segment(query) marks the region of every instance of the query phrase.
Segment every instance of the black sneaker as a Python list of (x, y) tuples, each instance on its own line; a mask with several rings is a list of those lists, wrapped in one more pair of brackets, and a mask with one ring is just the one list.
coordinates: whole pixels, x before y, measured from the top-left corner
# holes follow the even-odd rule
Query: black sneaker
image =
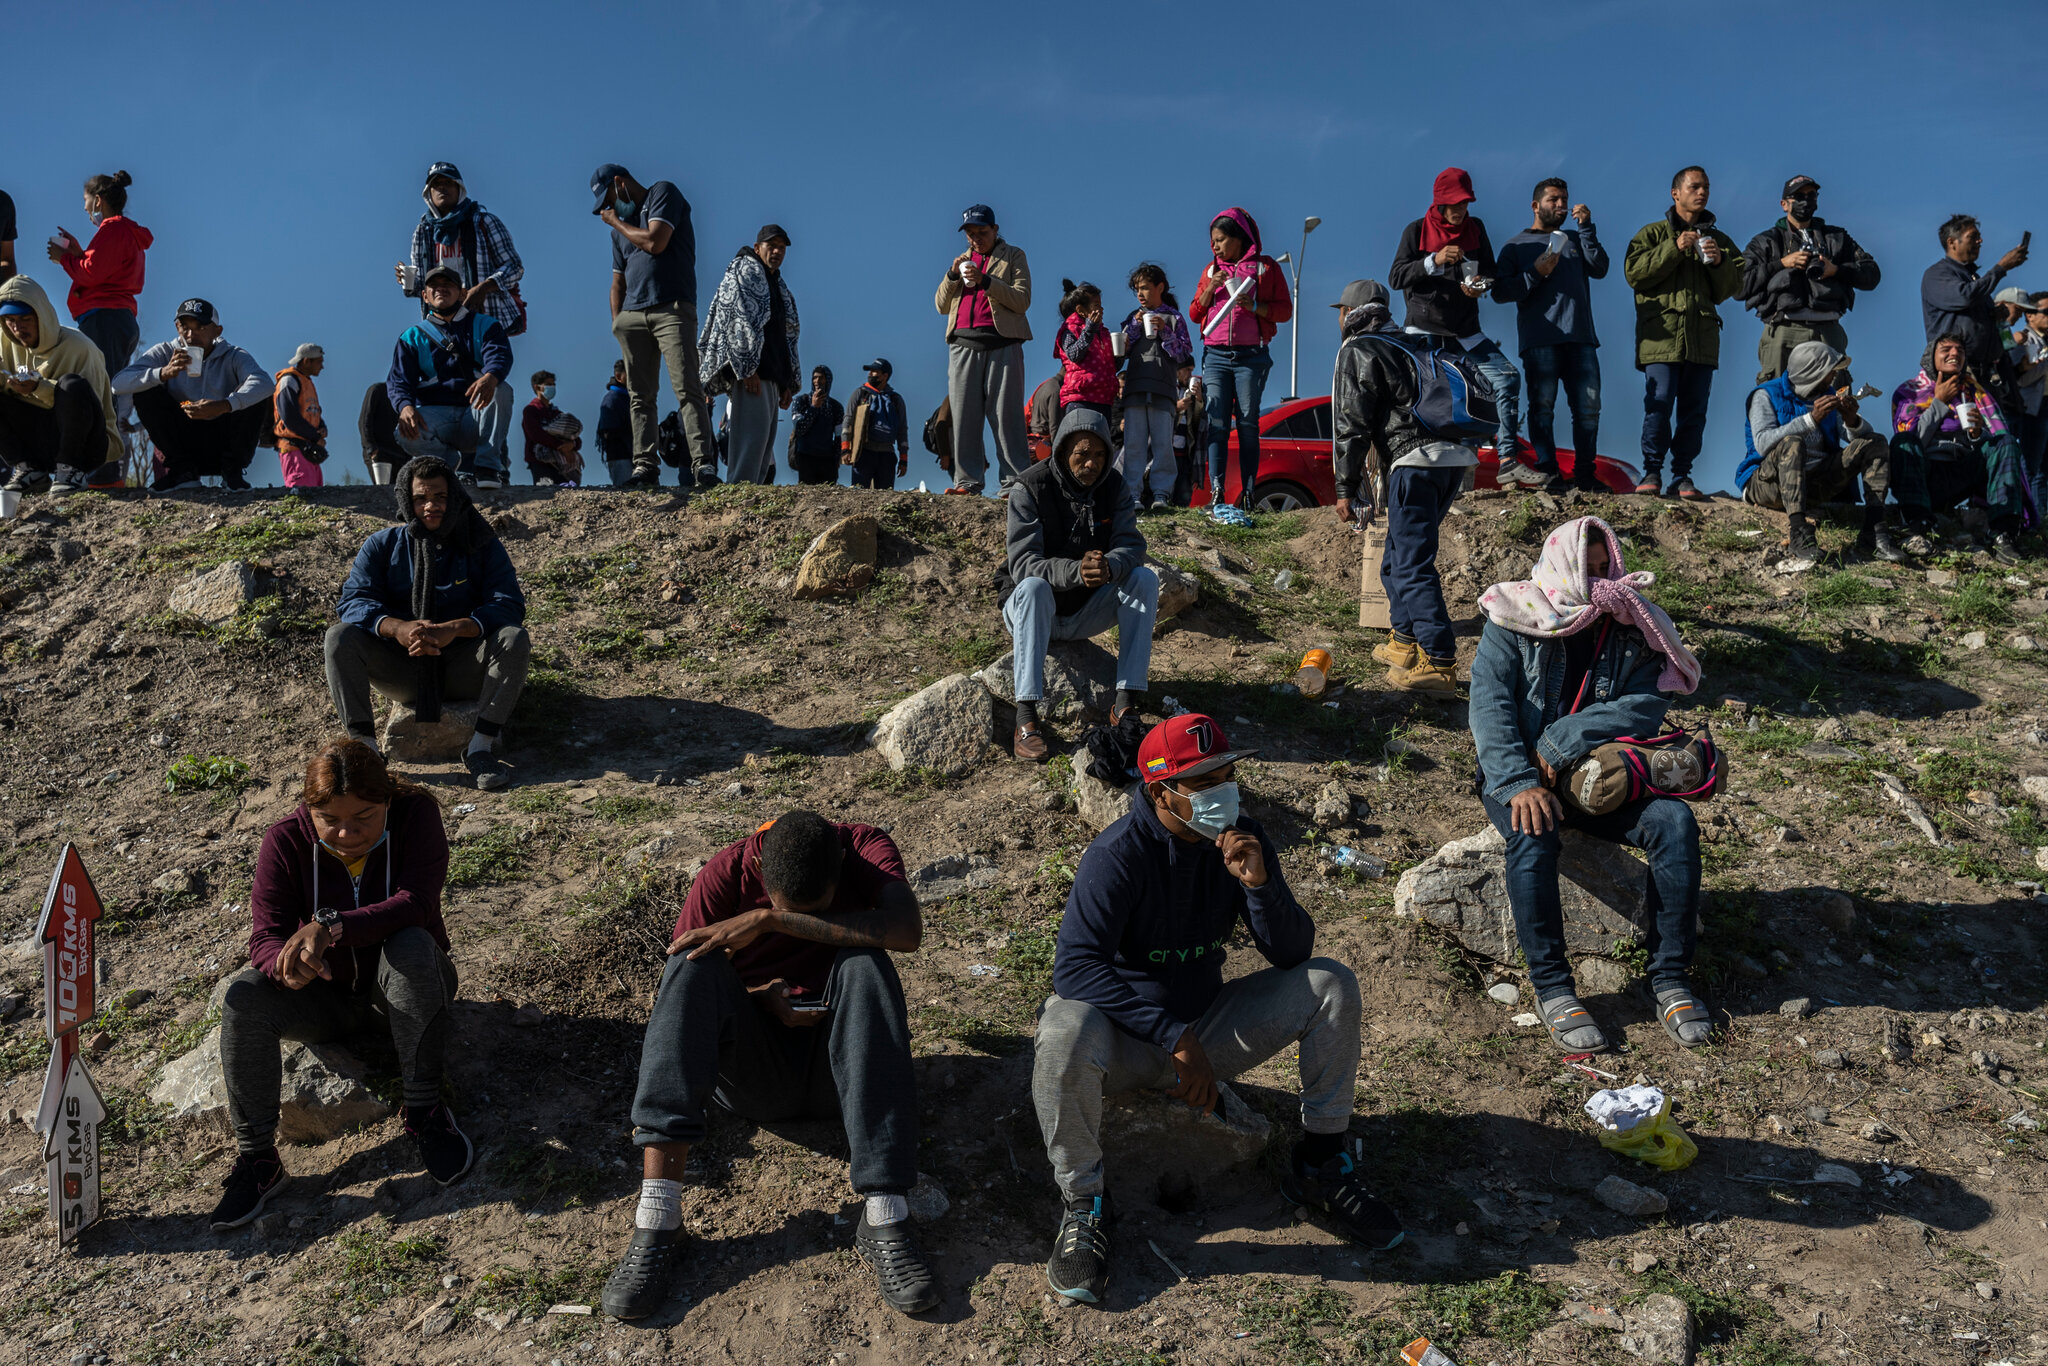
[(909, 1220), (905, 1220), (877, 1227), (869, 1225), (864, 1208), (856, 1225), (854, 1239), (856, 1251), (875, 1269), (881, 1294), (890, 1307), (906, 1314), (918, 1313), (935, 1307), (940, 1299), (935, 1279), (922, 1253), (911, 1238)]
[(2022, 557), (2010, 533), (2001, 531), (1995, 534), (1992, 540), (1991, 553), (2000, 564), (2013, 565), (2021, 562)]
[(474, 779), (476, 788), (481, 791), (493, 791), (502, 789), (509, 785), (510, 776), (493, 751), (471, 751), (464, 754), (464, 766)]
[(210, 1216), (211, 1227), (217, 1231), (224, 1231), (244, 1226), (258, 1217), (273, 1194), (285, 1185), (288, 1179), (275, 1147), (263, 1154), (238, 1154), (234, 1165), (223, 1184), (223, 1195)]
[(1106, 1195), (1081, 1198), (1066, 1207), (1056, 1237), (1054, 1250), (1045, 1267), (1049, 1285), (1060, 1296), (1087, 1303), (1099, 1303), (1106, 1288), (1111, 1248), (1107, 1225), (1114, 1219)]
[(1895, 543), (1887, 528), (1881, 526), (1868, 529), (1860, 535), (1856, 544), (1858, 551), (1867, 556), (1889, 563), (1904, 563), (1908, 558)]
[(422, 1162), (430, 1176), (443, 1186), (451, 1185), (467, 1174), (473, 1165), (474, 1155), (473, 1144), (459, 1128), (445, 1105), (437, 1105), (423, 1110), (409, 1105), (403, 1111), (405, 1131), (413, 1137)]
[(16, 466), (4, 487), (5, 491), (23, 494), (37, 494), (48, 488), (51, 482), (51, 476), (46, 472), (33, 469), (26, 466)]
[(1809, 567), (1821, 559), (1822, 552), (1811, 526), (1799, 514), (1791, 514), (1788, 523), (1788, 544), (1781, 563), (1794, 562), (1803, 562)]
[(599, 1306), (604, 1314), (619, 1319), (638, 1319), (656, 1312), (668, 1298), (670, 1279), (687, 1243), (681, 1226), (670, 1231), (636, 1228), (624, 1257), (605, 1285)]
[(233, 472), (222, 475), (222, 488), (231, 491), (249, 491), (253, 487), (242, 472)]
[(1350, 1241), (1373, 1251), (1385, 1251), (1400, 1243), (1405, 1235), (1398, 1217), (1389, 1205), (1372, 1194), (1359, 1176), (1349, 1154), (1341, 1152), (1310, 1173), (1294, 1162), (1289, 1175), (1281, 1181), (1281, 1191), (1288, 1200), (1324, 1214), (1335, 1223), (1337, 1231)]

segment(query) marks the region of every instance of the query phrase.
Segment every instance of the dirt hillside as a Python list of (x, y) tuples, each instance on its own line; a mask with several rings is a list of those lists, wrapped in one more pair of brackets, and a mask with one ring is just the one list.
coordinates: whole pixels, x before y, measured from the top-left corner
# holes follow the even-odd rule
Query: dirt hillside
[[(1093, 833), (1050, 772), (990, 753), (963, 778), (889, 770), (865, 737), (893, 701), (1006, 651), (994, 590), (1002, 511), (990, 501), (782, 488), (721, 491), (684, 507), (670, 494), (503, 492), (489, 505), (528, 590), (537, 667), (508, 739), (516, 786), (479, 795), (455, 766), (415, 766), (457, 835), (447, 912), (462, 980), (449, 1094), (481, 1152), (475, 1174), (445, 1192), (420, 1175), (395, 1117), (285, 1152), (295, 1184), (255, 1229), (220, 1237), (203, 1222), (233, 1155), (224, 1126), (169, 1121), (147, 1092), (210, 1029), (209, 993), (246, 958), (248, 884), (261, 832), (293, 806), (302, 756), (333, 728), (319, 644), (354, 549), (389, 516), (380, 492), (80, 496), (0, 526), (0, 1109), (0, 1362), (429, 1362), (1015, 1363), (1392, 1362), (1408, 1337), (1429, 1334), (1464, 1364), (1633, 1361), (1597, 1311), (1671, 1293), (1692, 1307), (1703, 1363), (2048, 1362), (2048, 1229), (2039, 1100), (2048, 1072), (2040, 887), (2048, 763), (2048, 561), (2006, 570), (1959, 548), (1928, 565), (1831, 564), (1805, 576), (1774, 573), (1779, 533), (1726, 501), (1702, 509), (1625, 496), (1598, 501), (1707, 666), (1684, 720), (1711, 720), (1735, 763), (1729, 794), (1700, 810), (1708, 843), (1698, 982), (1727, 1023), (1719, 1045), (1681, 1055), (1633, 981), (1586, 994), (1620, 1048), (1597, 1066), (1667, 1087), (1701, 1157), (1672, 1175), (1603, 1152), (1580, 1108), (1596, 1082), (1510, 1018), (1530, 1006), (1526, 980), (1393, 913), (1395, 875), (1481, 825), (1465, 710), (1387, 691), (1356, 619), (1358, 540), (1320, 511), (1225, 530), (1189, 513), (1144, 519), (1154, 555), (1197, 576), (1202, 600), (1159, 629), (1151, 697), (1211, 712), (1263, 754), (1241, 777), (1330, 953), (1359, 971), (1367, 1013), (1354, 1134), (1411, 1235), (1393, 1254), (1365, 1257), (1294, 1214), (1270, 1179), (1294, 1120), (1288, 1059), (1263, 1066), (1241, 1089), (1280, 1135), (1250, 1166), (1167, 1195), (1143, 1154), (1110, 1173), (1125, 1212), (1107, 1306), (1055, 1305), (1040, 1274), (1057, 1211), (1027, 1092), (1033, 1023), (1071, 870)], [(929, 903), (923, 950), (904, 957), (923, 1119), (922, 1167), (951, 1203), (922, 1233), (944, 1274), (944, 1307), (915, 1320), (890, 1313), (852, 1249), (845, 1144), (832, 1125), (719, 1122), (693, 1158), (684, 1210), (695, 1243), (669, 1308), (635, 1326), (549, 1308), (593, 1303), (627, 1236), (637, 1177), (625, 1121), (659, 949), (694, 863), (793, 804), (889, 826), (913, 869), (980, 855), (985, 871)], [(110, 1108), (105, 1219), (75, 1252), (56, 1252), (32, 1119), (46, 1056), (31, 928), (57, 850), (81, 848), (102, 892), (105, 1015), (89, 1032)], [(1478, 591), (1527, 570), (1545, 528), (1577, 510), (1552, 499), (1467, 495), (1445, 526), (1444, 575), (1469, 661)], [(796, 602), (788, 584), (811, 537), (855, 510), (881, 519), (880, 574), (857, 599)], [(170, 610), (181, 581), (238, 558), (271, 590), (219, 627)], [(1341, 690), (1324, 706), (1277, 689), (1307, 646), (1331, 647)], [(1667, 1214), (1620, 1215), (1590, 1193), (1610, 1173), (1662, 1192)], [(1320, 829), (1311, 810), (1333, 782), (1360, 808)], [(1333, 844), (1387, 861), (1379, 880), (1332, 867)], [(363, 1053), (373, 1091), (396, 1094), (389, 1060)], [(1846, 1166), (1860, 1185), (1813, 1183), (1822, 1163)], [(1240, 943), (1230, 973), (1260, 964)]]

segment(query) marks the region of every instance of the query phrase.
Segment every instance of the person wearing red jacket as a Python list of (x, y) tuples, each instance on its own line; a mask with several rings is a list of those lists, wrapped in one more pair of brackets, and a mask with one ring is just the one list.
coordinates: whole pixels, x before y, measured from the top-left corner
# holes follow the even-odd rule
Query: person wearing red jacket
[(308, 763), (299, 807), (264, 833), (251, 890), (250, 965), (228, 984), (222, 1003), (221, 1066), (238, 1155), (210, 1221), (217, 1231), (240, 1227), (255, 1219), (286, 1178), (276, 1146), (283, 1041), (319, 1042), (365, 1031), (388, 1033), (402, 1073), (404, 1123), (429, 1174), (443, 1186), (462, 1178), (473, 1164), (474, 1148), (440, 1099), (449, 1010), (458, 985), (440, 904), (450, 855), (439, 808), (431, 794), (390, 774), (377, 750), (358, 740), (341, 738), (326, 742)]
[(152, 232), (124, 216), (131, 175), (125, 170), (93, 176), (84, 181), (84, 212), (96, 226), (90, 245), (84, 246), (67, 230), (61, 228), (49, 247), (48, 255), (73, 281), (66, 302), (79, 330), (101, 350), (110, 376), (128, 365), (138, 344), (137, 299), (144, 286), (145, 254), (153, 244)]
[(1212, 501), (1222, 502), (1231, 428), (1234, 419), (1239, 439), (1240, 506), (1249, 511), (1253, 506), (1259, 459), (1258, 421), (1263, 390), (1272, 362), (1268, 347), (1279, 325), (1291, 319), (1294, 306), (1284, 273), (1273, 259), (1261, 252), (1257, 223), (1245, 210), (1232, 206), (1215, 217), (1210, 224), (1211, 264), (1204, 270), (1188, 312), (1204, 344), (1202, 375), (1207, 398)]

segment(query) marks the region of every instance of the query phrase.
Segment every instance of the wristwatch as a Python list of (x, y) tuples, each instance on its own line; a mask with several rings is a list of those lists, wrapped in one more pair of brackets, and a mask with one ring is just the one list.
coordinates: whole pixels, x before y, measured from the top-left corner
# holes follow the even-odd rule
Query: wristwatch
[(342, 916), (339, 910), (329, 907), (323, 907), (315, 911), (313, 918), (315, 922), (324, 926), (328, 929), (332, 943), (338, 944), (342, 936)]

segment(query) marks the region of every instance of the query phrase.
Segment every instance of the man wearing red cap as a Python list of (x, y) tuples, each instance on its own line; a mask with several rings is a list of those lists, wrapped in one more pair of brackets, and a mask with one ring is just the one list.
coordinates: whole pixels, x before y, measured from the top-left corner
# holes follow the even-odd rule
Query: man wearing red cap
[[(1349, 1240), (1374, 1249), (1390, 1248), (1404, 1236), (1395, 1212), (1369, 1192), (1344, 1147), (1360, 1053), (1360, 995), (1353, 972), (1331, 958), (1311, 957), (1316, 927), (1287, 887), (1275, 849), (1258, 823), (1240, 812), (1234, 764), (1256, 751), (1234, 751), (1213, 718), (1188, 713), (1155, 726), (1139, 748), (1141, 787), (1130, 812), (1097, 837), (1082, 858), (1060, 927), (1050, 999), (1042, 1007), (1035, 1040), (1033, 1099), (1063, 1203), (1063, 1216), (1046, 1270), (1052, 1288), (1067, 1299), (1099, 1303), (1109, 1274), (1111, 1212), (1099, 1138), (1103, 1095), (1143, 1089), (1160, 1090), (1206, 1113), (1240, 1103), (1217, 1085), (1299, 1043), (1303, 1137), (1294, 1147), (1282, 1189), (1289, 1201), (1322, 1211)], [(1241, 921), (1269, 967), (1223, 982), (1224, 948)]]

